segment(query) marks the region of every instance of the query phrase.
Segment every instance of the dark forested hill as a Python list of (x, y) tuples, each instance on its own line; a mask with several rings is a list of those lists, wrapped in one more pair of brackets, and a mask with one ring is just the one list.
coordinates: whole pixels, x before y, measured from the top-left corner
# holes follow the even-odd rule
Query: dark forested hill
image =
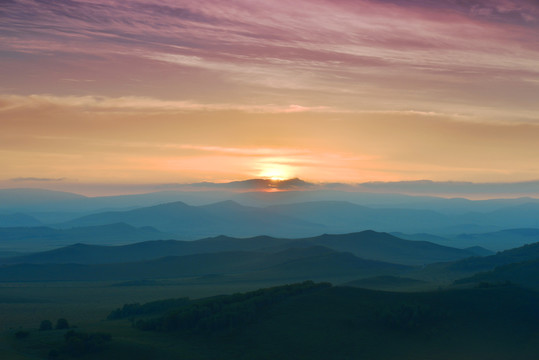
[[(501, 360), (506, 359), (535, 360), (539, 349), (536, 336), (539, 329), (539, 293), (511, 286), (416, 293), (399, 293), (383, 292), (347, 287), (331, 287), (326, 284), (303, 283), (258, 290), (254, 292), (179, 302), (175, 310), (168, 308), (167, 315), (139, 315), (135, 322), (141, 340), (155, 331), (161, 336), (151, 345), (171, 344), (161, 351), (172, 358), (172, 352), (180, 359), (196, 352), (199, 359), (329, 359), (361, 359), (380, 360), (407, 359), (430, 360), (455, 359)], [(124, 309), (153, 309), (159, 305), (167, 306), (175, 303), (168, 301)], [(133, 340), (143, 349), (144, 343)], [(113, 314), (121, 314), (121, 309)]]

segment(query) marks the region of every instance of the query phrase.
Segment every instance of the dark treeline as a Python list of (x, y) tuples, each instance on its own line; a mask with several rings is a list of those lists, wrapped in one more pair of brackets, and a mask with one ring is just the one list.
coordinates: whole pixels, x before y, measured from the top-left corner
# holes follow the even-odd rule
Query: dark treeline
[(194, 333), (205, 333), (239, 328), (244, 325), (255, 321), (265, 309), (286, 299), (302, 294), (330, 287), (330, 283), (315, 283), (311, 281), (300, 283), (256, 290), (251, 292), (220, 296), (194, 301), (189, 305), (176, 310), (162, 317), (151, 319), (140, 319), (134, 325), (141, 330), (164, 331), (188, 331)]
[(125, 304), (121, 307), (111, 312), (107, 317), (108, 320), (115, 320), (127, 318), (136, 316), (159, 313), (160, 312), (165, 312), (170, 310), (179, 308), (190, 304), (189, 298), (185, 297), (186, 298), (168, 299), (155, 301), (143, 304), (135, 303)]

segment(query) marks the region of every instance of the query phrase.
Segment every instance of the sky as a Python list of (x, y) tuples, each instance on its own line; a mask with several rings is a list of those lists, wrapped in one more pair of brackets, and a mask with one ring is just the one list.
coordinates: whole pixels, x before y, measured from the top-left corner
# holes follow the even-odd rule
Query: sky
[(235, 181), (253, 178), (300, 178), (312, 182), (401, 182), (420, 180), (494, 183), (539, 181), (539, 2), (535, 0), (297, 0), (288, 2), (272, 0), (123, 0), (61, 0), (2, 0), (0, 16), (0, 188), (36, 187), (71, 190), (92, 195), (112, 193), (138, 185)]

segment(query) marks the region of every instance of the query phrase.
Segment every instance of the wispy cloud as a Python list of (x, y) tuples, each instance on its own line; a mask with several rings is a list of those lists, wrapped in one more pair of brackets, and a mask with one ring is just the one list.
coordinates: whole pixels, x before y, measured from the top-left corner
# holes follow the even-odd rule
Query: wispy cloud
[(212, 103), (208, 104), (199, 103), (192, 101), (185, 101), (165, 100), (148, 97), (131, 96), (117, 97), (95, 96), (66, 96), (44, 95), (30, 95), (26, 96), (18, 95), (0, 95), (0, 111), (6, 111), (20, 109), (28, 109), (51, 106), (56, 106), (66, 108), (74, 108), (83, 109), (94, 111), (137, 111), (141, 110), (152, 111), (198, 111), (209, 110), (214, 111), (233, 110), (258, 113), (285, 113), (308, 112), (332, 112), (336, 110), (323, 106), (304, 106), (295, 104), (285, 105), (276, 105), (272, 104), (262, 105), (227, 104)]
[(308, 150), (304, 149), (294, 149), (272, 148), (240, 148), (230, 147), (199, 145), (194, 145), (183, 144), (176, 146), (181, 149), (196, 150), (206, 152), (229, 154), (235, 155), (256, 156), (292, 156), (299, 155), (312, 154), (312, 152)]
[(65, 178), (51, 178), (31, 177), (16, 177), (18, 178), (14, 178), (10, 179), (10, 181), (15, 182), (59, 182), (64, 181), (67, 179)]
[[(356, 99), (356, 106), (369, 106), (375, 98), (381, 106), (384, 93), (411, 102), (445, 101), (451, 103), (472, 101), (493, 107), (502, 95), (489, 91), (488, 81), (497, 86), (512, 86), (521, 97), (534, 85), (529, 79), (539, 78), (539, 43), (537, 36), (539, 6), (532, 0), (460, 1), (354, 1), (300, 0), (290, 3), (273, 1), (255, 2), (244, 0), (225, 2), (215, 0), (154, 2), (147, 0), (118, 2), (94, 1), (44, 2), (31, 0), (10, 1), (2, 10), (3, 49), (7, 51), (61, 55), (71, 53), (86, 58), (81, 64), (101, 56), (119, 68), (117, 74), (124, 77), (120, 61), (109, 61), (119, 57), (137, 58), (161, 69), (164, 63), (211, 72), (200, 76), (198, 81), (209, 82), (224, 95), (228, 85), (236, 83), (266, 88), (293, 91), (309, 91), (349, 96), (347, 107)], [(483, 88), (466, 90), (471, 81), (485, 83)], [(146, 79), (158, 86), (163, 79)]]

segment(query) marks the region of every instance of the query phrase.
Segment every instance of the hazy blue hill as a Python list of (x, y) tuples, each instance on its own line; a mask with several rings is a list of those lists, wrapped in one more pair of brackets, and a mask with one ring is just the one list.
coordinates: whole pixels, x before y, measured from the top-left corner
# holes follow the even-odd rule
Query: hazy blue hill
[(501, 284), (508, 282), (531, 288), (539, 289), (539, 258), (533, 260), (509, 264), (497, 267), (492, 271), (476, 274), (470, 277), (461, 279), (455, 281), (456, 284), (476, 283)]
[(401, 209), (376, 209), (358, 205), (349, 202), (339, 201), (321, 201), (317, 202), (309, 202), (272, 206), (267, 209), (283, 215), (292, 216), (308, 221), (322, 224), (329, 228), (333, 232), (347, 232), (370, 229), (378, 231), (417, 231), (447, 227), (452, 224), (451, 219), (445, 215), (429, 210)]
[(136, 228), (124, 223), (116, 223), (98, 226), (81, 227), (65, 229), (56, 229), (48, 227), (26, 227), (0, 228), (0, 247), (4, 249), (9, 249), (29, 252), (61, 247), (82, 242), (89, 244), (123, 244), (142, 241), (169, 238), (170, 235), (149, 227)]
[[(450, 198), (420, 195), (404, 195), (387, 188), (383, 191), (372, 192), (359, 186), (340, 184), (326, 184), (322, 186), (306, 182), (300, 179), (290, 179), (278, 182), (265, 179), (253, 179), (249, 180), (224, 183), (166, 184), (149, 189), (147, 193), (126, 195), (89, 197), (73, 193), (29, 188), (9, 189), (0, 189), (0, 210), (7, 209), (27, 212), (28, 206), (49, 205), (48, 210), (56, 210), (64, 205), (64, 210), (94, 211), (107, 208), (121, 209), (151, 206), (167, 202), (181, 201), (194, 205), (208, 204), (230, 199), (235, 200), (244, 205), (259, 206), (325, 201), (345, 201), (373, 208), (390, 208), (430, 210), (447, 214), (455, 214), (471, 212), (487, 213), (509, 207), (530, 203), (539, 204), (539, 199), (527, 198), (480, 200), (470, 200), (462, 198)], [(265, 192), (268, 188), (276, 188), (290, 191)]]
[(26, 214), (18, 213), (12, 214), (0, 214), (0, 227), (25, 227), (38, 226), (43, 225), (39, 220), (32, 216)]
[[(192, 241), (179, 241), (175, 240), (142, 242), (120, 246), (77, 245), (5, 260), (3, 262), (19, 263), (23, 262), (34, 263), (98, 263), (129, 262), (154, 259), (165, 256), (175, 256), (232, 251), (251, 251), (271, 253), (293, 251), (289, 248), (298, 248), (294, 251), (305, 251), (304, 248), (310, 248), (319, 246), (341, 252), (349, 252), (363, 259), (367, 259), (407, 265), (422, 265), (428, 263), (458, 259), (477, 255), (475, 252), (447, 247), (426, 242), (404, 240), (388, 234), (371, 231), (366, 231), (358, 233), (333, 235), (325, 235), (297, 240), (284, 239), (265, 236), (261, 236), (250, 238), (236, 238), (221, 236)], [(150, 236), (155, 230), (151, 229), (136, 229), (124, 224), (113, 225), (91, 228), (76, 228), (64, 231), (69, 233), (76, 231), (86, 236), (90, 235), (89, 230), (94, 230), (94, 237), (96, 229), (105, 232), (108, 227), (113, 228), (120, 238), (123, 231), (125, 237), (129, 231), (135, 233), (146, 230)], [(55, 231), (63, 231), (43, 228), (55, 235)], [(108, 233), (108, 237), (114, 236)]]
[(490, 256), (482, 257), (472, 257), (456, 261), (443, 263), (433, 264), (428, 265), (416, 274), (422, 278), (443, 278), (446, 280), (454, 280), (460, 278), (466, 277), (479, 272), (483, 272), (491, 270), (499, 266), (535, 260), (539, 258), (539, 242), (512, 249), (503, 251)]
[(153, 259), (168, 256), (177, 255), (177, 242), (173, 240), (156, 240), (158, 241), (142, 242), (134, 245), (118, 246), (111, 246), (89, 245), (80, 243), (48, 251), (10, 258), (3, 261), (4, 264), (11, 263), (23, 263), (40, 264), (47, 263), (62, 264), (66, 263), (75, 264), (96, 264), (113, 263), (132, 262)]
[[(280, 236), (296, 237), (302, 233), (308, 233), (315, 234), (325, 230), (325, 227), (313, 222), (305, 221), (297, 218), (292, 215), (285, 215), (277, 214), (262, 208), (244, 206), (231, 200), (203, 206), (199, 207), (229, 225), (226, 234), (242, 233), (253, 235), (271, 235), (280, 234)], [(236, 229), (239, 225), (242, 229)]]
[(18, 189), (0, 189), (0, 211), (5, 212), (20, 212), (32, 215), (33, 212), (62, 210), (65, 211), (78, 209), (79, 205), (85, 202), (88, 198), (82, 195), (66, 192), (27, 188), (22, 188)]
[(291, 241), (262, 236), (253, 238), (242, 239), (220, 236), (193, 241), (159, 240), (141, 242), (119, 246), (105, 246), (82, 244), (77, 244), (53, 250), (26, 255), (4, 260), (4, 263), (64, 263), (93, 264), (132, 262), (155, 259), (168, 256), (179, 256), (208, 253), (239, 251), (261, 251), (268, 248), (274, 249), (278, 245), (283, 245)]
[(539, 228), (518, 228), (516, 229), (506, 229), (494, 232), (464, 233), (456, 235), (447, 235), (444, 237), (436, 235), (424, 233), (409, 234), (397, 232), (391, 234), (404, 239), (413, 240), (421, 240), (428, 241), (442, 245), (460, 248), (477, 247), (481, 247), (488, 250), (501, 251), (510, 249), (539, 241)]
[(274, 252), (275, 249), (285, 247), (293, 241), (288, 239), (269, 237), (271, 236), (259, 236), (248, 238), (236, 238), (225, 236), (217, 236), (189, 242), (192, 247), (197, 253), (206, 252), (214, 252), (238, 250), (249, 251), (257, 250), (258, 251), (267, 251)]
[[(350, 254), (345, 254), (318, 247), (289, 250), (276, 253), (241, 252), (231, 252), (189, 255), (185, 256), (173, 256), (142, 262), (86, 265), (82, 264), (23, 264), (5, 265), (0, 268), (0, 281), (89, 281), (101, 280), (110, 281), (173, 278), (200, 276), (220, 274), (238, 274), (249, 277), (279, 279), (285, 280), (291, 278), (326, 278), (332, 275), (345, 273), (350, 276), (358, 276), (376, 274), (393, 273), (397, 270), (408, 269), (405, 266), (359, 259)], [(302, 266), (290, 266), (295, 263)]]
[(454, 260), (469, 257), (474, 255), (472, 252), (465, 250), (448, 247), (431, 243), (424, 241), (413, 241), (401, 239), (386, 233), (382, 233), (373, 231), (364, 231), (358, 233), (331, 235), (326, 234), (321, 236), (299, 240), (293, 243), (296, 246), (301, 245), (305, 246), (320, 245), (339, 251), (349, 252), (361, 258), (383, 261), (394, 263), (410, 265), (421, 265), (429, 263)]
[(149, 207), (140, 208), (128, 211), (111, 211), (94, 214), (82, 217), (62, 224), (63, 227), (73, 227), (102, 225), (106, 224), (123, 222), (133, 226), (153, 226), (163, 231), (173, 231), (181, 227), (186, 227), (190, 225), (194, 227), (202, 226), (209, 220), (207, 214), (198, 208), (190, 206), (182, 202), (172, 202)]
[(452, 246), (460, 246), (466, 244), (469, 246), (473, 245), (482, 247), (496, 251), (500, 251), (517, 247), (532, 243), (539, 242), (539, 228), (524, 228), (520, 229), (510, 229), (494, 232), (474, 234), (461, 234), (452, 238), (450, 244), (455, 244)]
[(442, 244), (448, 246), (451, 240), (449, 238), (431, 234), (425, 233), (416, 233), (410, 234), (399, 232), (391, 232), (391, 234), (397, 237), (408, 240), (421, 241), (427, 241), (438, 244)]
[(290, 217), (272, 213), (264, 209), (243, 206), (231, 201), (227, 201), (204, 206), (191, 206), (181, 202), (169, 203), (127, 211), (104, 212), (82, 217), (65, 223), (60, 226), (65, 227), (99, 225), (118, 222), (122, 222), (135, 226), (151, 226), (163, 231), (173, 233), (184, 239), (192, 239), (215, 235), (246, 236), (266, 235), (279, 236), (293, 236), (297, 237), (316, 234), (324, 230), (323, 226)]
[[(274, 184), (270, 180), (254, 179), (243, 182), (233, 182), (229, 184), (172, 184), (154, 187), (158, 191), (141, 194), (115, 196), (87, 197), (75, 194), (35, 189), (10, 189), (0, 190), (0, 213), (24, 213), (35, 217), (46, 225), (58, 224), (77, 218), (87, 226), (104, 224), (95, 217), (81, 220), (85, 215), (108, 212), (109, 222), (125, 222), (135, 226), (141, 226), (140, 219), (132, 219), (133, 223), (124, 218), (116, 217), (110, 212), (125, 212), (146, 207), (152, 207), (171, 202), (182, 202), (191, 206), (191, 212), (203, 211), (210, 218), (205, 218), (210, 225), (204, 233), (195, 227), (191, 233), (185, 228), (180, 229), (183, 235), (190, 239), (226, 234), (233, 236), (254, 236), (264, 234), (283, 237), (296, 237), (313, 236), (320, 232), (344, 233), (370, 229), (389, 232), (396, 231), (410, 233), (426, 232), (444, 236), (466, 233), (490, 232), (510, 228), (539, 227), (539, 200), (530, 198), (475, 201), (464, 199), (448, 199), (430, 196), (414, 196), (386, 193), (375, 193), (361, 192), (361, 186), (346, 186), (342, 184), (326, 185), (322, 187), (304, 182), (299, 179), (293, 179)], [(212, 208), (202, 209), (195, 208), (226, 200), (235, 200), (243, 206), (258, 206), (251, 209), (251, 218), (259, 223), (248, 224), (230, 224), (229, 228), (224, 228), (223, 221), (227, 223), (225, 214), (210, 214)], [(164, 216), (161, 231), (177, 232), (174, 223), (181, 224), (180, 218), (167, 224)], [(264, 192), (259, 190), (271, 185), (291, 191)], [(282, 229), (270, 220), (281, 214), (280, 222), (287, 224)], [(240, 211), (230, 205), (230, 211)], [(81, 226), (82, 223), (73, 224), (69, 226)], [(351, 191), (338, 190), (344, 187)], [(460, 247), (480, 244), (465, 244)], [(269, 205), (275, 205), (264, 210)]]
[(522, 204), (502, 208), (487, 214), (488, 218), (491, 223), (503, 223), (505, 228), (539, 228), (539, 203), (535, 201), (536, 202), (529, 202)]
[(496, 253), (492, 251), (479, 246), (473, 246), (471, 247), (465, 248), (464, 250), (468, 251), (478, 256), (482, 256), (480, 257), (493, 255)]
[(453, 227), (453, 229), (448, 229), (447, 233), (453, 235), (461, 233), (472, 232), (474, 233), (498, 231), (507, 229), (530, 228), (539, 228), (539, 202), (535, 199), (519, 199), (528, 201), (514, 204), (507, 200), (507, 205), (495, 210), (481, 212), (475, 211), (471, 208), (469, 212), (462, 212), (454, 215), (454, 223), (465, 223), (471, 227), (467, 230), (463, 228)]
[[(512, 201), (507, 200), (507, 206), (503, 206), (504, 201), (493, 202), (489, 212), (471, 211), (476, 207), (489, 209), (489, 206), (469, 200), (461, 200), (465, 203), (470, 205), (467, 208), (437, 211), (429, 208), (432, 201), (437, 204), (452, 203), (456, 199), (437, 199), (428, 202), (393, 204), (400, 207), (383, 206), (376, 204), (365, 206), (346, 201), (315, 201), (283, 204), (268, 206), (267, 209), (277, 213), (302, 219), (306, 221), (322, 224), (327, 227), (329, 232), (338, 233), (370, 229), (378, 231), (404, 233), (415, 233), (418, 238), (437, 242), (461, 233), (481, 233), (497, 231), (506, 228), (531, 227), (538, 226), (539, 216), (539, 202), (521, 203), (514, 205)], [(349, 197), (350, 202), (356, 195), (351, 193)], [(471, 245), (458, 243), (460, 247), (466, 247)], [(444, 209), (441, 205), (433, 208)]]

